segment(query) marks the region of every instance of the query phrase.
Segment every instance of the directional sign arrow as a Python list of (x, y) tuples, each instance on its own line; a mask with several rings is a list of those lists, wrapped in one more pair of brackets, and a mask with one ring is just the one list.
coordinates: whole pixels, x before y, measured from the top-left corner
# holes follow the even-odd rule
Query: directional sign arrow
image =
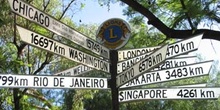
[(172, 86), (172, 88), (184, 88), (197, 87), (197, 88), (200, 87), (206, 87), (208, 85), (206, 83), (202, 83), (200, 84), (194, 84), (186, 85), (176, 86)]
[(119, 102), (137, 101), (140, 100), (158, 100), (175, 99), (180, 99), (178, 100), (185, 99), (191, 100), (196, 99), (218, 99), (218, 98), (220, 94), (220, 88), (159, 88), (157, 89), (136, 89), (119, 91)]
[(203, 34), (198, 34), (200, 35), (197, 35), (188, 39), (184, 40), (171, 44), (169, 44), (167, 52), (167, 56), (166, 57), (167, 59), (170, 58), (183, 54), (193, 51), (198, 49), (200, 42), (203, 36)]
[(86, 73), (92, 70), (93, 69), (87, 66), (83, 65), (79, 64), (81, 65), (78, 65), (74, 67), (63, 71), (58, 73), (53, 74), (56, 75), (72, 76), (78, 76)]
[[(201, 41), (203, 34), (200, 34), (198, 35), (188, 39), (173, 43), (174, 44), (169, 44), (168, 47), (167, 52), (166, 59), (168, 59), (179, 56), (180, 55), (185, 54), (187, 53), (198, 49), (200, 41)], [(132, 66), (137, 62), (141, 60), (140, 59), (144, 58), (149, 54), (145, 53), (147, 54), (144, 54), (137, 56), (138, 55), (137, 53), (136, 57), (129, 57), (129, 59), (118, 63), (118, 68), (117, 72), (119, 73), (123, 71), (124, 71)], [(131, 56), (136, 56), (134, 55), (128, 55)], [(123, 52), (122, 50), (121, 54)], [(126, 50), (125, 52), (127, 52)]]
[(108, 72), (109, 74), (110, 70), (109, 63), (105, 61), (98, 58), (94, 57), (90, 55), (75, 49), (63, 44), (49, 38), (45, 37), (41, 35), (28, 30), (19, 26), (17, 26), (18, 31), (21, 37), (21, 39), (22, 41), (27, 43), (31, 45), (45, 50), (56, 54), (69, 59), (76, 62), (83, 64), (92, 68), (106, 72)]
[(133, 58), (132, 58), (128, 60), (127, 60), (117, 63), (117, 72), (118, 74), (128, 69), (138, 62), (147, 57), (149, 54), (148, 53), (144, 55), (143, 55)]
[(181, 57), (165, 60), (165, 62), (164, 63), (153, 69), (156, 70), (157, 69), (158, 70), (162, 70), (176, 67), (185, 66), (196, 62), (197, 57), (196, 56), (192, 57)]
[(55, 33), (58, 35), (62, 36), (83, 47), (97, 54), (109, 59), (109, 49), (103, 46), (91, 39), (73, 29), (69, 26), (66, 25), (47, 14), (44, 13), (33, 6), (24, 2), (20, 0), (8, 0), (10, 4), (11, 10), (15, 13), (25, 18), (38, 24)]
[(53, 76), (49, 76), (31, 75), (18, 75), (4, 74), (0, 74), (0, 87), (13, 88), (54, 88), (61, 89), (65, 88), (72, 89), (108, 89), (107, 86), (108, 86), (107, 81), (109, 79), (105, 78), (100, 78), (82, 77), (69, 77)]
[(117, 75), (116, 79), (117, 83), (116, 81), (117, 87), (118, 87), (133, 79), (138, 76), (147, 71), (149, 71), (153, 68), (160, 64), (166, 59), (167, 45), (164, 46), (153, 53), (151, 54), (147, 57), (138, 62), (132, 67), (125, 71)]
[[(154, 70), (158, 70), (171, 68), (179, 66), (182, 66), (193, 63), (196, 61), (196, 56), (192, 57), (188, 57), (180, 58), (176, 58), (167, 60), (166, 59), (164, 63), (155, 68), (154, 69)], [(127, 60), (117, 63), (117, 72), (118, 74), (128, 69), (134, 65), (134, 64), (138, 62), (144, 58), (148, 56), (148, 54), (145, 54), (145, 56), (141, 56), (143, 55)]]
[(147, 54), (148, 53), (152, 52), (157, 49), (161, 47), (162, 46), (157, 46), (155, 47), (140, 48), (136, 49), (120, 50), (118, 52), (118, 61), (121, 61), (130, 59), (138, 56)]
[(167, 69), (166, 70), (154, 71), (145, 73), (138, 77), (132, 80), (125, 84), (126, 85), (121, 86), (121, 88), (131, 87), (144, 85), (156, 83), (159, 83), (167, 81), (182, 79), (187, 78), (196, 77), (206, 75), (208, 75), (213, 61), (208, 61), (204, 62), (192, 64), (185, 66), (173, 68)]

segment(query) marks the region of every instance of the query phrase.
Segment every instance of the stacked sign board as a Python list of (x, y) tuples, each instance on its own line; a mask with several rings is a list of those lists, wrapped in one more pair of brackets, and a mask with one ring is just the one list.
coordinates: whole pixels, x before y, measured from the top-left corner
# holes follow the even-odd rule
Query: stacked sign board
[[(58, 55), (79, 63), (81, 64), (53, 75), (66, 75), (64, 76), (42, 76), (18, 75), (0, 74), (0, 87), (9, 87), (20, 88), (24, 87), (43, 88), (62, 88), (85, 89), (107, 89), (107, 78), (74, 77), (66, 77), (70, 75), (75, 76), (80, 75), (94, 69), (109, 73), (110, 71), (110, 63), (105, 60), (110, 58), (109, 49), (103, 46), (98, 43), (57, 20), (49, 15), (20, 0), (8, 0), (12, 11), (17, 14), (27, 19), (36, 23), (54, 33), (70, 40), (74, 43), (79, 45), (104, 58), (97, 58), (95, 57), (52, 39), (26, 29), (20, 26), (16, 26), (22, 41), (31, 45)], [(211, 67), (212, 61), (207, 61), (198, 63), (194, 63), (194, 57), (178, 57), (181, 55), (186, 54), (197, 49), (203, 34), (201, 34), (194, 37), (171, 44), (162, 46), (153, 47), (128, 50), (122, 50), (118, 51), (118, 58), (116, 84), (119, 89), (156, 83), (187, 78), (208, 75)], [(137, 100), (156, 99), (214, 99), (218, 97), (220, 93), (220, 88), (162, 88), (160, 89), (141, 89), (125, 90), (119, 91), (119, 101), (122, 102)], [(110, 30), (113, 39), (113, 30)]]
[(79, 45), (100, 55), (106, 58), (109, 58), (109, 49), (101, 45), (93, 40), (88, 38), (84, 35), (80, 33), (68, 26), (62, 23), (49, 15), (44, 13), (33, 6), (24, 2), (20, 0), (8, 0), (10, 4), (11, 10), (15, 13), (29, 20), (34, 22), (59, 35), (66, 38)]
[[(123, 50), (118, 52), (119, 61), (117, 65), (118, 66), (117, 70), (118, 74), (117, 79), (117, 86), (124, 90), (119, 91), (119, 102), (123, 102), (139, 100), (154, 99), (215, 99), (219, 97), (220, 92), (217, 92), (220, 88), (201, 88), (193, 89), (186, 86), (180, 89), (176, 88), (172, 88), (150, 89), (139, 89), (135, 90), (130, 87), (139, 87), (145, 85), (164, 82), (169, 81), (195, 77), (201, 76), (208, 75), (213, 61), (207, 61), (196, 63), (194, 62), (196, 61), (195, 56), (187, 57), (181, 57), (180, 55), (186, 54), (197, 49), (199, 46), (200, 41), (203, 35), (201, 34), (191, 38), (177, 42), (168, 45), (166, 54), (166, 58), (164, 62), (160, 62), (156, 68), (150, 70), (144, 69), (144, 72), (139, 72), (143, 69), (142, 65), (146, 66), (152, 63), (150, 59), (146, 60), (152, 54), (148, 53), (142, 54), (140, 50), (144, 49)], [(140, 71), (134, 71), (136, 67)], [(151, 47), (151, 49), (157, 48), (159, 47)], [(172, 93), (178, 94), (173, 96)], [(145, 61), (147, 63), (140, 63)], [(139, 75), (135, 75), (136, 72)], [(130, 88), (130, 90), (127, 89)], [(159, 50), (154, 50), (157, 51)], [(195, 86), (190, 86), (193, 87)]]
[(138, 76), (142, 74), (143, 72), (148, 71), (149, 71), (155, 67), (160, 64), (166, 59), (167, 45), (165, 45), (148, 56), (135, 64), (134, 66), (123, 72), (117, 75), (119, 76), (116, 77), (117, 83), (116, 82), (117, 86), (118, 87), (133, 79)]
[[(168, 45), (166, 56), (166, 59), (169, 59), (180, 55), (185, 54), (187, 53), (195, 50), (198, 49), (201, 38), (202, 40), (202, 35), (204, 34), (199, 34), (201, 35), (198, 35), (194, 37), (181, 41)], [(134, 58), (130, 57), (129, 58), (129, 60), (120, 62), (118, 64), (118, 73), (121, 72), (126, 69), (129, 68), (139, 61), (147, 56), (148, 55), (144, 54), (138, 56), (126, 54), (121, 55), (122, 52), (119, 51), (119, 59), (126, 59), (128, 56), (135, 56)], [(133, 52), (129, 52), (127, 49), (126, 53), (135, 53)], [(152, 49), (157, 48), (159, 47), (157, 47), (151, 47), (151, 49), (154, 48)], [(129, 50), (132, 51), (134, 50)], [(118, 60), (120, 61), (122, 60)]]
[[(109, 68), (110, 63), (104, 60), (85, 53), (54, 40), (39, 34), (26, 29), (20, 26), (17, 26), (17, 29), (20, 35), (22, 41), (39, 48), (48, 51), (66, 58), (79, 63), (84, 64), (77, 67), (66, 70), (56, 74), (57, 75), (78, 75), (89, 71), (93, 68), (105, 72), (109, 73), (110, 69)], [(96, 54), (101, 55), (104, 59), (109, 59), (109, 49), (103, 46), (91, 39), (73, 29), (57, 20), (49, 15), (44, 13), (33, 6), (24, 2), (21, 0), (8, 0), (12, 11), (17, 14), (27, 19), (36, 23), (54, 33), (70, 40), (74, 43), (79, 45), (91, 51)], [(20, 76), (14, 75), (0, 75), (1, 80), (5, 83), (0, 84), (1, 87), (31, 87), (42, 88), (46, 87), (47, 88), (77, 88), (106, 89), (108, 84), (107, 83), (107, 78), (101, 78), (79, 77), (75, 77), (69, 78), (71, 77), (51, 76), (28, 76), (24, 75)], [(85, 71), (79, 70), (83, 67)], [(72, 81), (72, 86), (70, 85)], [(47, 81), (50, 80), (50, 82)]]
[(192, 64), (185, 66), (177, 67), (164, 70), (155, 71), (149, 72), (147, 72), (134, 79), (129, 81), (129, 82), (122, 86), (122, 88), (127, 87), (132, 87), (137, 86), (150, 84), (162, 82), (168, 81), (181, 79), (195, 77), (201, 76), (208, 75), (212, 62), (213, 61), (208, 61), (200, 63)]
[(64, 44), (60, 43), (59, 42), (41, 35), (37, 33), (33, 32), (19, 26), (17, 26), (18, 31), (21, 37), (21, 41), (25, 42), (31, 45), (48, 51), (53, 53), (64, 57), (74, 61), (77, 62), (78, 62), (96, 69), (99, 70), (101, 70), (105, 72), (109, 72), (109, 63), (103, 60), (90, 55), (73, 48), (70, 47)]
[[(156, 51), (148, 56), (146, 56), (144, 55), (142, 59), (137, 62), (134, 63), (134, 66), (131, 62), (129, 66), (133, 66), (132, 67), (118, 74), (117, 79), (117, 85), (118, 87), (133, 79), (138, 76), (139, 76), (145, 72), (149, 71), (155, 67), (161, 64), (165, 59), (169, 59), (176, 56), (188, 53), (189, 52), (196, 50), (199, 46), (200, 41), (202, 37), (202, 34), (199, 35), (182, 41), (181, 41), (171, 44), (167, 46), (161, 47), (160, 49), (154, 50)], [(118, 65), (120, 69), (122, 66), (120, 68), (120, 62)], [(119, 72), (122, 70), (118, 69)], [(118, 59), (122, 59), (124, 58), (120, 58)], [(139, 57), (138, 55), (136, 58)], [(156, 60), (160, 59), (159, 60), (159, 61)], [(131, 60), (133, 60), (132, 58)], [(137, 61), (136, 59), (135, 61)], [(150, 68), (151, 67), (153, 68)]]

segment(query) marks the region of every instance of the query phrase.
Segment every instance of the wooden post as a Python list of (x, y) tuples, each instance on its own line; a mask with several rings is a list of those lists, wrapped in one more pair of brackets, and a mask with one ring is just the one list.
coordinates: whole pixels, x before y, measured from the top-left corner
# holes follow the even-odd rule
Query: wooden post
[(118, 51), (116, 50), (111, 50), (110, 53), (110, 57), (111, 67), (110, 65), (111, 80), (109, 82), (111, 88), (112, 100), (112, 110), (119, 110), (119, 106), (118, 93), (118, 88), (116, 87), (116, 83), (117, 69), (118, 55)]

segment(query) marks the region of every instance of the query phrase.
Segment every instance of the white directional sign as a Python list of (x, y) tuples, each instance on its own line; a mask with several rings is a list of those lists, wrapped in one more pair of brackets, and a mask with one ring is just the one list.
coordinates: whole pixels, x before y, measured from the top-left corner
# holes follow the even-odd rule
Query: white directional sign
[(191, 64), (186, 66), (173, 68), (168, 69), (164, 70), (157, 71), (153, 71), (145, 73), (123, 85), (121, 88), (131, 87), (145, 85), (150, 84), (163, 82), (168, 81), (181, 79), (195, 77), (201, 76), (208, 75), (213, 61), (207, 61), (205, 62), (198, 63), (194, 64)]
[(167, 56), (166, 57), (167, 59), (170, 58), (183, 54), (193, 51), (198, 49), (200, 42), (203, 36), (203, 34), (200, 34), (198, 35), (188, 39), (184, 40), (171, 44), (169, 44), (167, 52)]
[[(167, 52), (166, 59), (175, 57), (179, 57), (179, 55), (182, 55), (192, 51), (197, 50), (201, 39), (202, 39), (203, 34), (199, 34), (201, 35), (198, 35), (194, 37), (188, 39), (173, 43), (174, 44), (169, 44), (168, 47)], [(126, 57), (129, 56), (127, 59), (129, 60), (123, 61), (118, 63), (118, 73), (122, 72), (123, 71), (132, 66), (133, 66), (134, 62), (138, 62), (141, 58), (145, 58), (148, 54), (141, 54), (143, 55), (135, 54), (136, 55), (131, 54), (132, 53), (131, 51), (130, 54), (129, 54), (128, 54), (129, 52), (127, 52), (128, 56), (127, 54), (126, 56), (125, 54)], [(123, 55), (122, 53), (123, 51), (120, 53)], [(137, 57), (132, 57), (135, 56)], [(185, 58), (185, 55), (184, 56)]]
[(156, 70), (162, 70), (176, 67), (185, 66), (190, 64), (195, 63), (197, 58), (195, 57), (180, 57), (182, 58), (178, 57), (180, 58), (176, 58), (165, 60), (165, 62), (154, 69), (154, 70), (158, 69)]
[(138, 76), (147, 71), (149, 71), (156, 66), (160, 64), (166, 59), (167, 45), (164, 46), (148, 56), (135, 64), (134, 66), (123, 72), (117, 75), (116, 79), (116, 83), (117, 87), (118, 87), (133, 79)]
[(46, 14), (34, 7), (20, 0), (8, 0), (10, 4), (11, 10), (15, 13), (25, 18), (38, 24), (55, 33), (58, 35), (62, 36), (83, 47), (93, 52), (106, 58), (109, 58), (109, 49), (103, 46), (91, 39), (80, 33), (68, 26), (57, 20), (49, 15)]
[(143, 55), (129, 59), (130, 60), (127, 60), (117, 63), (117, 72), (118, 74), (128, 69), (138, 62), (145, 58), (150, 54), (146, 53), (147, 54)]
[(200, 84), (196, 84), (186, 85), (176, 86), (172, 86), (172, 88), (184, 88), (197, 87), (206, 87), (208, 85), (206, 83), (202, 83)]
[(118, 53), (118, 61), (121, 61), (130, 59), (138, 56), (143, 55), (147, 53), (153, 52), (155, 50), (161, 47), (162, 46), (155, 46), (157, 47), (153, 47), (141, 48), (135, 49), (123, 50), (119, 50)]
[(63, 71), (55, 74), (53, 75), (57, 75), (72, 76), (78, 76), (88, 72), (92, 70), (93, 69), (87, 66), (83, 65), (80, 64), (80, 65), (74, 67)]
[(218, 98), (220, 94), (220, 88), (160, 88), (156, 89), (139, 89), (127, 90), (119, 91), (119, 102), (135, 101), (142, 100), (158, 100), (175, 99), (192, 99), (190, 100), (199, 99), (218, 99)]
[(178, 58), (191, 57), (196, 57), (198, 56), (187, 54), (182, 54), (184, 55), (177, 56), (174, 58)]
[(82, 77), (70, 77), (52, 76), (48, 76), (30, 75), (18, 75), (4, 74), (0, 74), (0, 87), (15, 88), (54, 88), (61, 89), (65, 88), (72, 89), (108, 89), (108, 84), (107, 78), (100, 78)]
[[(156, 70), (160, 69), (158, 70), (162, 69), (166, 69), (174, 67), (182, 66), (193, 63), (196, 61), (196, 57), (186, 57), (182, 58), (176, 58), (167, 60), (162, 64), (155, 68), (154, 69), (154, 70), (158, 69)], [(148, 56), (148, 54), (144, 54), (146, 55), (137, 56), (139, 57), (132, 58), (128, 60), (127, 60), (117, 63), (117, 72), (118, 74), (128, 69), (134, 65), (134, 64), (138, 62), (144, 58)]]
[(37, 47), (48, 51), (64, 57), (76, 62), (83, 64), (90, 67), (94, 68), (98, 70), (103, 70), (101, 71), (108, 72), (109, 74), (110, 70), (109, 63), (105, 61), (98, 58), (94, 57), (90, 55), (75, 49), (63, 44), (49, 38), (45, 37), (41, 35), (28, 30), (23, 28), (19, 26), (17, 26), (18, 31), (20, 35), (22, 41), (27, 43), (29, 44)]

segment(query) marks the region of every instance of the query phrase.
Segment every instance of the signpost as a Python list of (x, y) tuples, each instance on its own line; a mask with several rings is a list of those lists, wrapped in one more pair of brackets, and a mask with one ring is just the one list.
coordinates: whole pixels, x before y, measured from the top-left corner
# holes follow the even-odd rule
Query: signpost
[(156, 51), (151, 54), (147, 57), (143, 59), (134, 65), (134, 66), (127, 70), (117, 75), (116, 79), (117, 81), (117, 87), (121, 86), (127, 82), (133, 79), (138, 76), (147, 71), (149, 71), (153, 68), (160, 64), (166, 59), (167, 45), (166, 45), (162, 47)]
[[(191, 38), (161, 47), (161, 46), (143, 48), (127, 50), (117, 50), (126, 44), (130, 36), (131, 31), (129, 25), (121, 19), (116, 18), (105, 21), (100, 27), (97, 34), (97, 42), (89, 38), (77, 31), (57, 20), (49, 15), (44, 13), (33, 6), (21, 0), (8, 0), (12, 11), (17, 14), (27, 19), (36, 23), (54, 33), (68, 39), (77, 44), (111, 61), (111, 65), (104, 60), (85, 53), (46, 37), (18, 26), (17, 27), (21, 40), (22, 41), (31, 45), (58, 55), (79, 63), (81, 64), (53, 75), (66, 75), (64, 76), (51, 76), (29, 75), (22, 75), (0, 74), (0, 87), (7, 88), (5, 87), (14, 88), (48, 88), (65, 89), (63, 88), (72, 89), (108, 89), (107, 78), (74, 77), (65, 77), (68, 76), (75, 76), (80, 75), (92, 70), (92, 68), (106, 72), (111, 72), (111, 79), (109, 80), (112, 94), (112, 104), (114, 110), (119, 110), (119, 102), (153, 99), (217, 99), (220, 94), (220, 88), (201, 88), (205, 85), (175, 86), (171, 88), (149, 89), (138, 89), (117, 91), (121, 88), (125, 88), (150, 84), (168, 81), (208, 75), (211, 67), (212, 61), (208, 61), (199, 63), (192, 64), (196, 60), (192, 57), (188, 58), (179, 58), (179, 55), (182, 55), (198, 49), (199, 44), (203, 34), (200, 34)], [(158, 66), (157, 71), (151, 70)], [(100, 44), (106, 45), (104, 47)], [(109, 49), (111, 49), (111, 54), (109, 50)]]
[(0, 87), (19, 88), (45, 88), (64, 89), (64, 88), (71, 89), (108, 89), (107, 78), (100, 78), (82, 77), (69, 77), (53, 76), (49, 76), (31, 75), (20, 75), (4, 74), (0, 74)]
[(145, 85), (149, 84), (160, 83), (162, 82), (175, 80), (187, 78), (196, 77), (201, 76), (208, 75), (213, 61), (205, 61), (207, 62), (195, 63), (197, 64), (192, 64), (185, 66), (173, 68), (167, 69), (165, 70), (153, 71), (145, 73), (123, 85), (121, 88), (130, 87)]
[(57, 75), (72, 76), (78, 76), (86, 73), (92, 70), (93, 69), (87, 66), (83, 65), (79, 64), (81, 65), (78, 65), (74, 67), (63, 71), (55, 74), (53, 75)]
[(58, 35), (62, 36), (83, 47), (97, 54), (109, 59), (109, 49), (103, 46), (91, 39), (80, 33), (68, 26), (57, 20), (49, 15), (44, 13), (33, 6), (24, 2), (20, 0), (8, 0), (10, 4), (11, 10), (15, 13), (25, 18), (38, 24), (55, 33)]
[(45, 50), (56, 54), (62, 56), (71, 60), (88, 66), (92, 68), (106, 72), (110, 73), (109, 64), (109, 63), (105, 61), (87, 54), (78, 50), (75, 49), (63, 44), (51, 39), (23, 28), (19, 26), (17, 26), (18, 31), (21, 37), (21, 39), (22, 41), (27, 43), (31, 45)]
[(220, 94), (220, 88), (196, 88), (192, 87), (194, 88), (167, 88), (149, 89), (136, 89), (119, 91), (119, 102), (124, 102), (142, 100), (159, 100), (176, 99), (180, 99), (178, 100), (185, 99), (191, 100), (196, 99), (218, 99), (218, 98)]
[(161, 47), (162, 46), (155, 46), (157, 47), (153, 47), (141, 48), (135, 49), (121, 50), (118, 51), (118, 61), (122, 61), (131, 59), (132, 58), (137, 57), (141, 55), (146, 55), (148, 53), (152, 52)]

